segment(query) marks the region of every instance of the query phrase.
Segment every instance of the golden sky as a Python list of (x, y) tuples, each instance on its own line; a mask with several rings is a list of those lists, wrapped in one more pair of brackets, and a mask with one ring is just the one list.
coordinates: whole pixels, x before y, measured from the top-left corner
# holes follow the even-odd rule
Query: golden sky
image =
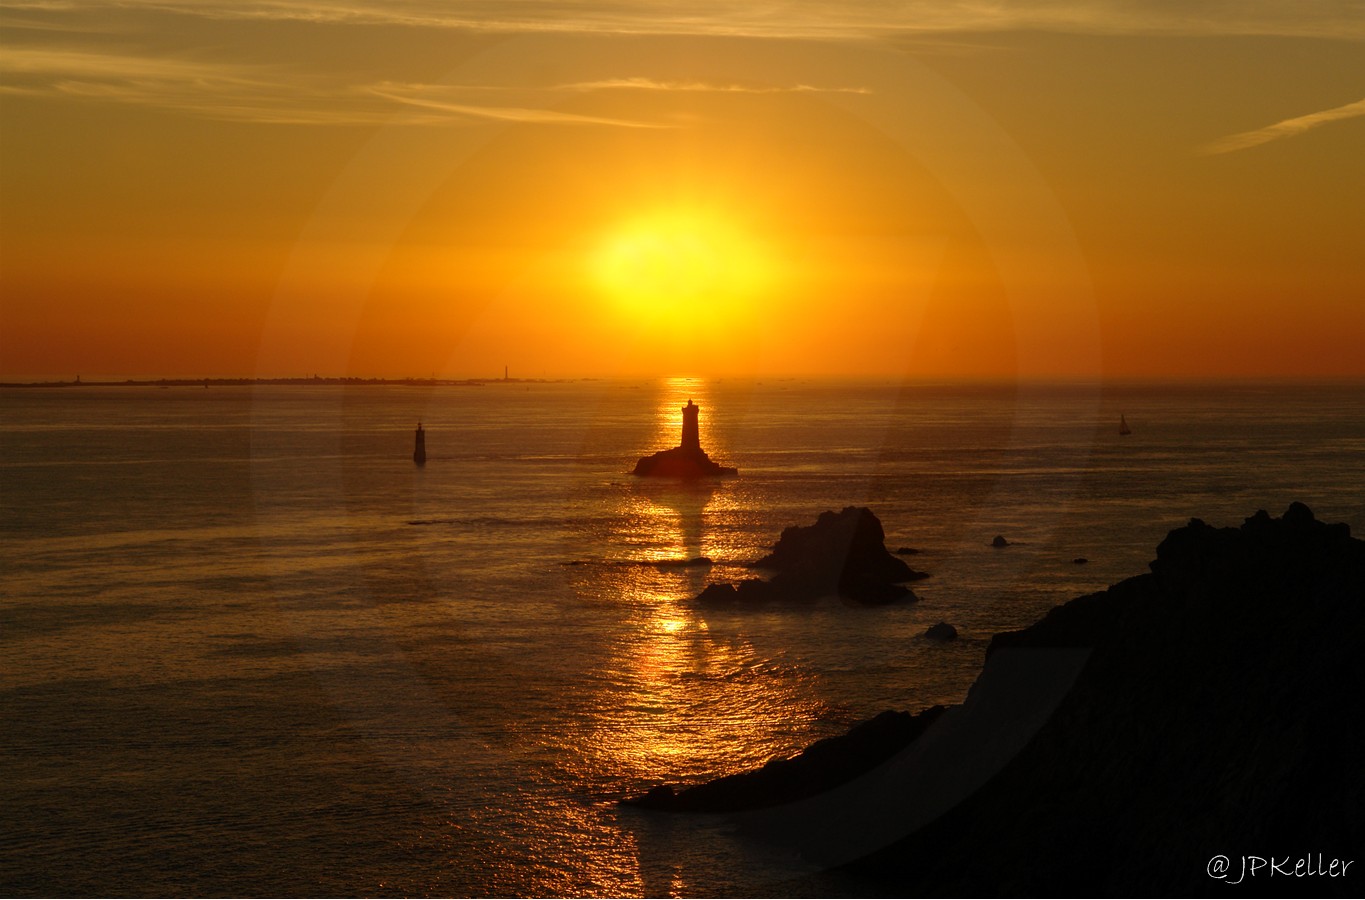
[(939, 2), (735, 2), (342, 0), (0, 1), (0, 379), (334, 375), (402, 377), (526, 377), (813, 374), (939, 378), (1365, 376), (1365, 15), (1359, 2)]

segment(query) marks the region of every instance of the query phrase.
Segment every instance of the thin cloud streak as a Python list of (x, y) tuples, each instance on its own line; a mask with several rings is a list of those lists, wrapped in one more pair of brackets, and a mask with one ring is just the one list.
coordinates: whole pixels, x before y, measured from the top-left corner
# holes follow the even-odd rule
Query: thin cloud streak
[(31, 76), (63, 76), (93, 78), (139, 79), (188, 79), (221, 75), (225, 67), (171, 58), (109, 53), (61, 47), (10, 47), (0, 58), (0, 71)]
[[(477, 119), (534, 124), (589, 125), (636, 128), (665, 128), (671, 125), (583, 115), (534, 105), (554, 92), (507, 88), (445, 86), (388, 82), (354, 86), (318, 76), (307, 76), (279, 68), (61, 48), (30, 47), (7, 50), (0, 58), (0, 72), (7, 76), (0, 93), (11, 96), (61, 98), (130, 104), (227, 121), (269, 124), (324, 125), (448, 124)], [(490, 90), (528, 102), (521, 105), (488, 105), (467, 100), (470, 94), (487, 95)]]
[(1327, 123), (1365, 115), (1365, 99), (1346, 105), (1285, 120), (1260, 129), (1231, 135), (1205, 145), (1201, 150), (1206, 156), (1238, 151), (1270, 142), (1279, 139), (1298, 135)]
[(365, 109), (321, 79), (266, 67), (57, 47), (16, 47), (0, 55), (0, 71), (6, 76), (5, 93), (14, 96), (80, 99), (139, 105), (227, 121), (302, 124), (379, 124), (387, 119), (380, 108)]
[(735, 84), (720, 84), (691, 81), (686, 82), (659, 80), (642, 77), (609, 79), (560, 85), (557, 89), (567, 91), (624, 90), (641, 90), (671, 92), (700, 92), (766, 94), (789, 93), (834, 93), (871, 94), (870, 90), (863, 87), (841, 87), (827, 88), (801, 84), (789, 86), (762, 86)]
[(585, 115), (549, 109), (528, 107), (498, 107), (461, 103), (431, 96), (431, 91), (440, 89), (422, 85), (386, 85), (369, 88), (370, 93), (397, 103), (449, 113), (458, 116), (531, 124), (601, 125), (631, 128), (668, 128), (673, 126), (661, 124)]

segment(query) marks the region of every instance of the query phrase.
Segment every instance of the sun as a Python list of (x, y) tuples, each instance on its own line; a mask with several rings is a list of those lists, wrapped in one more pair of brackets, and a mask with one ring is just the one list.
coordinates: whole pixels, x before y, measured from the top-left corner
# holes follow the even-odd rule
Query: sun
[(689, 211), (658, 212), (623, 224), (604, 236), (591, 261), (594, 279), (601, 289), (633, 317), (663, 321), (691, 316), (723, 313), (740, 314), (771, 282), (772, 267), (760, 242), (720, 217)]

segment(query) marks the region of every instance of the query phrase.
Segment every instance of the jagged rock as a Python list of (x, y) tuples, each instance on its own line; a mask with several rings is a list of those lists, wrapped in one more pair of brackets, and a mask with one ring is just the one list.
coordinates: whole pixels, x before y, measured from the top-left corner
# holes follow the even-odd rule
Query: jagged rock
[[(1241, 876), (1241, 854), (1357, 859), (1365, 840), (1365, 771), (1358, 758), (1365, 741), (1365, 659), (1358, 642), (1365, 629), (1365, 542), (1351, 538), (1349, 526), (1319, 523), (1307, 507), (1296, 503), (1278, 520), (1260, 511), (1238, 528), (1214, 528), (1196, 518), (1161, 541), (1150, 571), (1056, 608), (1031, 627), (992, 639), (984, 668), (963, 704), (938, 713), (925, 738), (881, 737), (880, 762), (825, 794), (817, 794), (791, 767), (773, 765), (650, 801), (659, 809), (733, 810), (757, 802), (779, 807), (735, 815), (739, 828), (792, 844), (810, 859), (840, 865), (866, 881), (865, 893), (959, 895), (1221, 895)], [(1297, 878), (1295, 892), (1353, 894), (1359, 891), (1340, 880)], [(1226, 885), (1206, 872), (1212, 856), (1231, 856)], [(744, 795), (729, 785), (763, 784)]]
[(885, 549), (883, 527), (875, 515), (866, 507), (848, 507), (838, 513), (824, 511), (813, 525), (787, 527), (770, 553), (752, 565), (775, 571), (770, 581), (746, 580), (735, 586), (711, 584), (696, 599), (707, 605), (745, 604), (772, 601), (809, 600), (835, 594), (857, 603), (877, 605), (915, 597), (902, 583), (929, 577), (912, 569)]
[(925, 637), (935, 640), (944, 641), (949, 641), (957, 639), (958, 633), (955, 627), (945, 622), (940, 622), (928, 628), (924, 633)]
[(787, 527), (770, 553), (755, 563), (754, 567), (771, 569), (783, 574), (798, 575), (818, 579), (862, 576), (884, 582), (905, 582), (927, 577), (894, 557), (886, 550), (884, 533), (880, 520), (867, 507), (847, 507), (838, 513), (822, 512), (813, 525)]
[(708, 584), (696, 599), (699, 603), (718, 606), (745, 603), (759, 603), (776, 597), (768, 583), (756, 578), (744, 580), (734, 584), (720, 582)]

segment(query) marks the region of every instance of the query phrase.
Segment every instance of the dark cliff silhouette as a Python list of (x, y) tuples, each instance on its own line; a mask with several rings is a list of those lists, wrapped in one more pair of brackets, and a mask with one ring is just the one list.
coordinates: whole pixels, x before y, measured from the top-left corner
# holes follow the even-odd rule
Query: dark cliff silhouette
[[(1278, 520), (1261, 511), (1237, 528), (1214, 528), (1196, 519), (1166, 536), (1148, 573), (1058, 607), (1031, 628), (994, 638), (983, 670), (963, 705), (917, 714), (887, 713), (785, 761), (676, 793), (663, 786), (634, 802), (651, 808), (729, 813), (743, 830), (797, 846), (808, 858), (867, 879), (868, 893), (963, 895), (1229, 894), (1256, 857), (1282, 862), (1275, 884), (1264, 864), (1244, 888), (1321, 895), (1358, 895), (1360, 870), (1329, 876), (1333, 858), (1365, 866), (1365, 769), (1358, 761), (1365, 738), (1365, 657), (1358, 646), (1365, 629), (1365, 542), (1351, 538), (1348, 526), (1323, 524), (1297, 502)], [(1288, 870), (1323, 870), (1323, 875), (1282, 876)]]
[(739, 473), (735, 468), (722, 466), (712, 461), (700, 445), (698, 417), (700, 408), (689, 399), (687, 406), (682, 408), (683, 418), (681, 443), (677, 447), (655, 453), (639, 459), (632, 473), (639, 476), (691, 479), (709, 477), (735, 476)]
[(876, 604), (915, 597), (903, 583), (928, 577), (926, 573), (916, 571), (887, 551), (882, 523), (867, 507), (847, 507), (838, 513), (823, 511), (813, 525), (787, 527), (769, 554), (751, 565), (756, 568), (772, 570), (775, 574), (770, 580), (750, 579), (735, 584), (712, 583), (697, 597), (698, 602), (709, 605), (746, 605), (768, 601), (806, 600), (835, 595), (854, 602)]

